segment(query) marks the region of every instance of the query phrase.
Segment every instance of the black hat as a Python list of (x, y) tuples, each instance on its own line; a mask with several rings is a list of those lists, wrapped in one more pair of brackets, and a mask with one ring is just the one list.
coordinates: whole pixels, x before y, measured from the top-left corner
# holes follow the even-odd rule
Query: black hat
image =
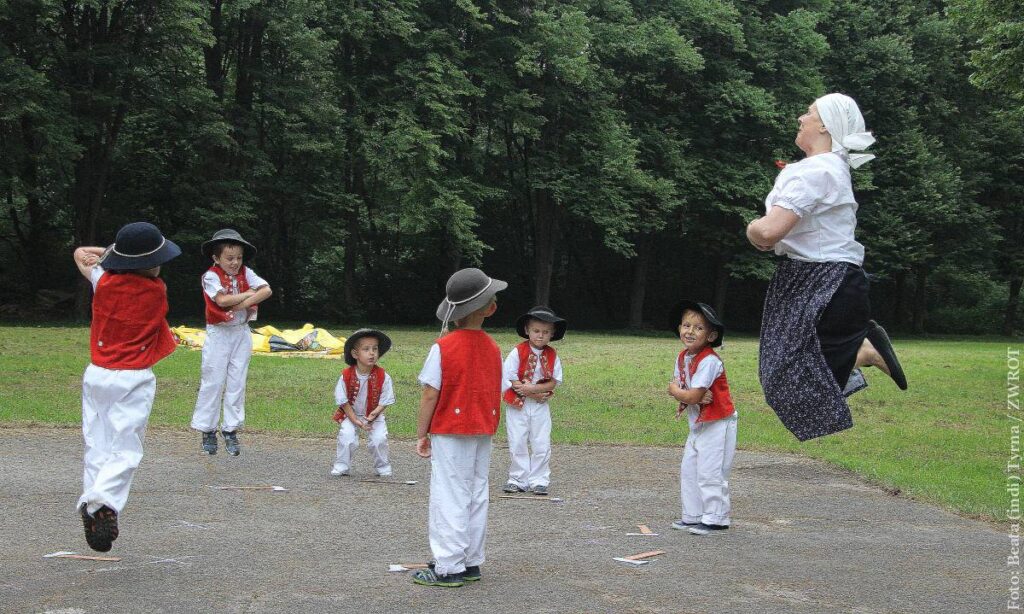
[(211, 258), (214, 252), (215, 246), (221, 243), (227, 242), (240, 244), (243, 248), (244, 255), (244, 259), (248, 260), (255, 257), (257, 250), (253, 245), (243, 239), (241, 235), (236, 230), (230, 229), (223, 229), (216, 232), (211, 239), (202, 244), (202, 252), (207, 258)]
[(563, 338), (567, 327), (567, 322), (563, 319), (559, 317), (548, 306), (536, 306), (518, 318), (516, 322), (516, 330), (520, 337), (528, 339), (529, 337), (525, 329), (529, 320), (533, 319), (554, 324), (554, 330), (551, 341), (556, 341)]
[(678, 336), (679, 332), (679, 327), (683, 313), (687, 310), (691, 310), (702, 314), (715, 329), (718, 333), (717, 338), (709, 344), (712, 347), (719, 347), (722, 343), (724, 336), (725, 329), (724, 325), (718, 318), (714, 310), (708, 304), (685, 300), (675, 306), (670, 315), (670, 324), (669, 329)]
[(100, 261), (102, 268), (109, 271), (140, 270), (149, 269), (164, 264), (181, 254), (180, 248), (173, 242), (165, 238), (155, 225), (145, 222), (134, 222), (123, 226), (117, 233), (114, 244), (108, 247)]
[(365, 337), (375, 337), (378, 341), (378, 359), (390, 350), (392, 343), (391, 339), (384, 333), (378, 330), (365, 328), (356, 330), (346, 340), (344, 346), (344, 361), (350, 366), (355, 365), (357, 361), (352, 357), (351, 352), (354, 347), (356, 342)]

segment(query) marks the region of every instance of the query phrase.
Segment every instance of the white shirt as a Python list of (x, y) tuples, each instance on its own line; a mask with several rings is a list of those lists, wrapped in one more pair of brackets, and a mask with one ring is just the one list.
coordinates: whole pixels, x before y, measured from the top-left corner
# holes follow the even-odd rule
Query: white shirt
[[(232, 286), (228, 289), (224, 288), (218, 275), (212, 271), (207, 271), (202, 278), (202, 285), (205, 293), (214, 301), (219, 293), (229, 294), (239, 294), (236, 276), (229, 276)], [(256, 313), (247, 314), (251, 310), (237, 310), (232, 312), (232, 320), (217, 325), (239, 325), (257, 319)], [(246, 280), (251, 290), (255, 290), (269, 285), (264, 279), (259, 276), (249, 267), (245, 267)]]
[(817, 262), (846, 262), (862, 265), (864, 257), (864, 248), (855, 238), (857, 204), (853, 192), (849, 166), (843, 156), (831, 152), (808, 157), (798, 162), (788, 164), (778, 175), (772, 190), (765, 200), (766, 215), (774, 205), (794, 212), (801, 218), (785, 237), (775, 245), (775, 253), (798, 260)]
[[(366, 408), (369, 373), (362, 374), (357, 371), (356, 376), (359, 382), (359, 388), (356, 399), (352, 404), (353, 409), (358, 416), (364, 416), (368, 413)], [(378, 404), (382, 406), (389, 406), (395, 404), (395, 398), (391, 376), (385, 372), (385, 378)], [(347, 388), (343, 376), (338, 379), (335, 390), (335, 405), (339, 407), (350, 401), (347, 397)], [(371, 411), (376, 408), (370, 408)]]
[[(505, 380), (512, 381), (517, 381), (520, 364), (519, 357), (519, 353), (517, 348), (513, 348), (506, 358), (503, 365), (503, 375)], [(534, 348), (531, 344), (530, 349), (537, 357), (538, 361), (538, 368), (535, 369), (531, 383), (536, 383), (543, 379), (543, 372), (540, 368), (539, 360), (543, 350)], [(556, 355), (556, 360), (552, 368), (552, 377), (559, 386), (562, 382), (563, 374), (560, 358)]]
[(104, 269), (99, 265), (94, 265), (90, 273), (90, 282), (95, 293), (98, 282), (104, 273)]
[[(419, 375), (418, 380), (421, 385), (429, 386), (440, 391), (442, 382), (441, 355), (440, 346), (435, 343), (430, 350)], [(501, 384), (501, 389), (502, 395), (510, 386), (509, 381), (502, 377)]]

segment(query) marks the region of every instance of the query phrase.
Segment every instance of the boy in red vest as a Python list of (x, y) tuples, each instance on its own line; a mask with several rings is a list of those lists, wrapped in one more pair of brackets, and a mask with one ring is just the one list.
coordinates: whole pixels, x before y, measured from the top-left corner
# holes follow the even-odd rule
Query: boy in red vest
[(352, 454), (359, 445), (358, 428), (368, 432), (368, 446), (378, 476), (390, 476), (392, 472), (388, 454), (387, 431), (384, 414), (386, 408), (395, 403), (392, 378), (378, 364), (378, 360), (392, 347), (391, 339), (382, 331), (370, 329), (359, 329), (346, 339), (344, 350), (344, 358), (349, 367), (342, 372), (335, 389), (336, 410), (334, 420), (340, 423), (336, 456), (331, 474), (336, 476), (349, 475)]
[[(497, 310), (495, 294), (508, 286), (506, 282), (491, 278), (478, 268), (461, 269), (451, 276), (446, 285), (446, 296), (437, 309), (437, 317), (443, 322), (442, 335), (432, 347), (418, 378), (423, 387), (419, 411), (416, 452), (422, 457), (431, 459), (431, 478), (428, 529), (430, 545), (434, 560), (430, 568), (417, 571), (413, 577), (414, 583), (431, 586), (455, 587), (481, 579), (480, 566), (483, 562), (488, 506), (488, 479), (492, 437), (499, 423), (501, 398), (505, 386), (500, 349), (492, 338), (482, 330), (483, 321)], [(454, 320), (458, 328), (447, 334), (448, 322)]]
[(76, 506), (82, 518), (88, 545), (96, 551), (107, 552), (119, 534), (118, 517), (126, 503), (134, 474), (143, 456), (143, 437), (155, 395), (156, 383), (151, 367), (174, 350), (177, 345), (166, 321), (168, 309), (166, 286), (159, 276), (161, 265), (180, 255), (180, 247), (165, 238), (154, 225), (137, 221), (122, 227), (116, 235), (115, 243), (105, 250), (99, 247), (78, 247), (73, 257), (81, 274), (90, 281), (94, 292), (90, 338), (91, 363), (85, 370), (82, 387), (82, 425), (84, 441), (83, 491)]
[(206, 336), (202, 351), (201, 383), (190, 427), (202, 433), (202, 450), (209, 455), (216, 454), (218, 445), (216, 433), (223, 402), (222, 434), (228, 454), (236, 457), (241, 451), (236, 431), (243, 425), (245, 416), (245, 391), (248, 368), (252, 352), (252, 339), (248, 323), (257, 318), (257, 305), (271, 296), (272, 292), (268, 283), (243, 263), (255, 257), (256, 248), (244, 240), (236, 230), (223, 229), (202, 245), (203, 255), (212, 259), (213, 265), (202, 277), (201, 281), (206, 309)]
[(687, 529), (691, 534), (704, 535), (729, 528), (731, 510), (728, 486), (728, 479), (735, 451), (737, 416), (730, 395), (723, 362), (712, 348), (721, 346), (725, 328), (711, 307), (702, 303), (684, 301), (673, 311), (672, 330), (678, 334), (685, 349), (678, 356), (668, 392), (679, 403), (677, 418), (684, 413), (688, 415), (689, 429), (680, 471), (682, 518), (672, 523), (674, 529)]
[(549, 342), (563, 339), (567, 323), (546, 306), (536, 306), (517, 320), (516, 327), (519, 336), (528, 340), (519, 344), (508, 354), (503, 366), (505, 379), (511, 381), (511, 388), (505, 391), (507, 436), (511, 458), (508, 481), (504, 488), (507, 493), (524, 492), (528, 489), (537, 495), (547, 495), (550, 479), (551, 416), (548, 402), (556, 385), (562, 384), (562, 368), (560, 360)]

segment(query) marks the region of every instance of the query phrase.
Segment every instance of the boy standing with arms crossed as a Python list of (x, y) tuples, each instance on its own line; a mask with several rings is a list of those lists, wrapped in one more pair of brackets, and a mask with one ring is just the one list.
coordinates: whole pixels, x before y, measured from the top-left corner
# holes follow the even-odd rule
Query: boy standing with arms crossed
[(84, 374), (82, 388), (82, 425), (84, 444), (83, 492), (77, 504), (84, 526), (87, 543), (93, 550), (108, 552), (119, 534), (118, 517), (126, 503), (134, 474), (142, 459), (144, 434), (155, 396), (156, 382), (151, 366), (174, 351), (176, 342), (166, 320), (168, 309), (166, 286), (159, 276), (161, 265), (180, 255), (181, 251), (177, 245), (165, 239), (155, 226), (143, 221), (122, 226), (110, 248), (80, 247), (74, 251), (74, 259), (81, 274), (90, 281), (94, 292), (90, 336), (91, 362)]
[[(499, 422), (501, 397), (504, 386), (501, 352), (497, 344), (482, 328), (484, 320), (497, 310), (495, 294), (508, 286), (506, 282), (490, 278), (481, 269), (461, 269), (451, 276), (446, 285), (446, 296), (437, 309), (437, 317), (443, 322), (442, 335), (432, 347), (418, 378), (423, 387), (419, 411), (416, 451), (422, 457), (431, 459), (431, 480), (428, 531), (434, 562), (430, 568), (417, 571), (412, 578), (415, 583), (430, 586), (455, 587), (481, 579), (480, 566), (483, 562), (488, 506), (488, 477), (492, 438)], [(459, 328), (448, 334), (448, 322), (453, 320)]]
[(721, 346), (724, 327), (711, 307), (702, 303), (684, 301), (672, 312), (673, 331), (678, 334), (685, 348), (678, 356), (668, 392), (679, 404), (677, 418), (685, 412), (688, 418), (689, 428), (680, 470), (682, 518), (672, 523), (673, 529), (688, 530), (691, 534), (704, 535), (729, 528), (731, 510), (728, 479), (735, 452), (737, 415), (732, 402), (722, 360), (712, 348)]
[(202, 351), (201, 383), (190, 427), (203, 433), (202, 450), (211, 456), (217, 452), (217, 424), (223, 402), (222, 434), (228, 454), (235, 457), (241, 452), (236, 432), (245, 422), (245, 391), (248, 368), (252, 352), (252, 339), (248, 323), (257, 318), (257, 306), (272, 295), (269, 284), (243, 263), (256, 255), (256, 248), (244, 240), (236, 230), (223, 229), (202, 245), (203, 255), (212, 259), (213, 265), (203, 276), (201, 281), (206, 309), (206, 337)]

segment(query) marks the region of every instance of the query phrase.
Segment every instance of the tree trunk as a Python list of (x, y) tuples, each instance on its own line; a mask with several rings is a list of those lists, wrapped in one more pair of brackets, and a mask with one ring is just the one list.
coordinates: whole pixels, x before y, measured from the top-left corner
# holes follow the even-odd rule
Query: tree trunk
[(641, 235), (637, 242), (637, 255), (633, 262), (633, 271), (630, 294), (630, 305), (628, 327), (635, 329), (642, 328), (648, 269), (653, 249), (653, 240), (647, 235)]
[(895, 287), (893, 305), (893, 321), (898, 329), (906, 329), (903, 303), (906, 287), (906, 271), (899, 271), (895, 276)]
[(1004, 317), (1002, 331), (1005, 336), (1012, 336), (1016, 329), (1016, 316), (1019, 304), (1019, 297), (1024, 279), (1018, 277), (1010, 280), (1008, 284), (1009, 292), (1008, 301)]
[(724, 320), (725, 316), (725, 306), (729, 280), (728, 259), (725, 254), (719, 254), (716, 260), (714, 293), (713, 298), (714, 308), (720, 320)]
[(534, 189), (534, 238), (535, 286), (534, 291), (535, 305), (548, 305), (550, 301), (550, 290), (554, 261), (556, 229), (556, 204), (549, 191), (542, 189)]
[(224, 60), (225, 52), (225, 38), (222, 9), (222, 0), (209, 0), (209, 23), (213, 40), (213, 44), (204, 48), (204, 60), (207, 86), (214, 94), (218, 102), (223, 101), (225, 89), (226, 72)]
[(927, 297), (926, 286), (928, 274), (928, 269), (926, 265), (922, 265), (916, 271), (914, 304), (913, 309), (913, 332), (918, 333), (923, 333), (926, 316), (927, 306)]

